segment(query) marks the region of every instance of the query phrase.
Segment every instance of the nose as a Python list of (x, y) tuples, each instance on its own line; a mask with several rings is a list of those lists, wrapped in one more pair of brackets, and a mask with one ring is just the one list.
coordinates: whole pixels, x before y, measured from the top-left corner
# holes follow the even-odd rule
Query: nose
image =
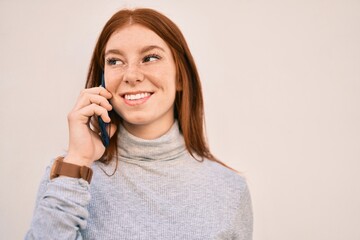
[(123, 81), (128, 84), (132, 85), (136, 85), (138, 83), (142, 82), (144, 79), (144, 75), (136, 64), (131, 64), (133, 65), (129, 65), (126, 69), (123, 76)]

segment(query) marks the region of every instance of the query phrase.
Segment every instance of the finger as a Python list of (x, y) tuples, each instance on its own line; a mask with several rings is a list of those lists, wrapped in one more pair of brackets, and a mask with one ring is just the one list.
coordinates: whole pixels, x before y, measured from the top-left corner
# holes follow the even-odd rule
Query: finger
[(111, 105), (105, 97), (96, 94), (88, 93), (90, 92), (86, 92), (82, 93), (74, 107), (74, 109), (75, 111), (80, 109), (86, 106), (94, 103), (104, 107), (105, 108), (109, 111), (112, 110), (112, 106)]
[(113, 110), (111, 105), (107, 99), (99, 95), (90, 95), (88, 99), (88, 104), (92, 104), (94, 103), (98, 105), (103, 107), (109, 111)]
[(96, 116), (100, 116), (104, 122), (109, 123), (111, 120), (108, 114), (108, 112), (105, 108), (100, 106), (96, 104), (91, 104), (89, 105), (84, 107), (77, 111), (80, 116), (83, 117), (84, 122), (88, 122), (88, 119), (93, 116), (96, 115)]
[(84, 89), (81, 91), (80, 95), (88, 93), (98, 95), (100, 95), (108, 99), (109, 99), (113, 96), (112, 95), (108, 90), (101, 86), (97, 87), (96, 87)]

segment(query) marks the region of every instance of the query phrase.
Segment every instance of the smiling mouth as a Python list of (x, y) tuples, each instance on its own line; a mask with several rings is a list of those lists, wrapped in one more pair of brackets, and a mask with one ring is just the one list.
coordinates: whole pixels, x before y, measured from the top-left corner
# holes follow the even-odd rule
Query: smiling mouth
[(148, 97), (152, 95), (154, 93), (148, 92), (141, 92), (143, 93), (129, 94), (125, 94), (123, 97), (127, 100), (133, 101), (143, 99)]

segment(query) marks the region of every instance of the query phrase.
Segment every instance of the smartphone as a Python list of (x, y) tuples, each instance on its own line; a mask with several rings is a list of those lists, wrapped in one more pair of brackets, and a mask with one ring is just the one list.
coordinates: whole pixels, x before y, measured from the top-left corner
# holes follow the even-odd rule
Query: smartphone
[[(100, 129), (100, 135), (102, 142), (105, 147), (105, 148), (109, 146), (110, 140), (109, 133), (107, 132), (107, 128), (109, 124), (110, 123), (105, 123), (99, 115), (98, 120), (98, 121)], [(104, 73), (102, 73), (101, 78), (101, 86), (105, 88), (106, 88), (105, 83), (104, 77)]]

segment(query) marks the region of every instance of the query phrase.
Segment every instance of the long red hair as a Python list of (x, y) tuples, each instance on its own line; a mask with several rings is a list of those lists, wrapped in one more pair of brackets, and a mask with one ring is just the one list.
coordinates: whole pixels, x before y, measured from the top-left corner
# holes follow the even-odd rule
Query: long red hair
[[(162, 14), (154, 10), (145, 8), (141, 8), (133, 10), (125, 9), (119, 11), (112, 16), (105, 25), (97, 41), (90, 64), (86, 84), (86, 88), (95, 87), (101, 85), (101, 77), (104, 67), (104, 54), (106, 45), (111, 35), (117, 30), (127, 25), (134, 24), (139, 24), (153, 31), (166, 42), (171, 50), (176, 65), (177, 79), (177, 83), (180, 89), (176, 93), (174, 113), (175, 118), (178, 119), (180, 130), (183, 135), (188, 152), (197, 160), (202, 161), (206, 158), (210, 160), (215, 161), (231, 169), (230, 167), (218, 160), (211, 154), (206, 140), (204, 128), (204, 107), (200, 79), (196, 66), (185, 39), (179, 28), (168, 18)], [(109, 145), (100, 161), (106, 164), (110, 162), (117, 153), (117, 137), (112, 137)], [(122, 121), (121, 117), (112, 110), (110, 117), (113, 123), (118, 124)], [(97, 121), (97, 118), (93, 118), (92, 121)]]

